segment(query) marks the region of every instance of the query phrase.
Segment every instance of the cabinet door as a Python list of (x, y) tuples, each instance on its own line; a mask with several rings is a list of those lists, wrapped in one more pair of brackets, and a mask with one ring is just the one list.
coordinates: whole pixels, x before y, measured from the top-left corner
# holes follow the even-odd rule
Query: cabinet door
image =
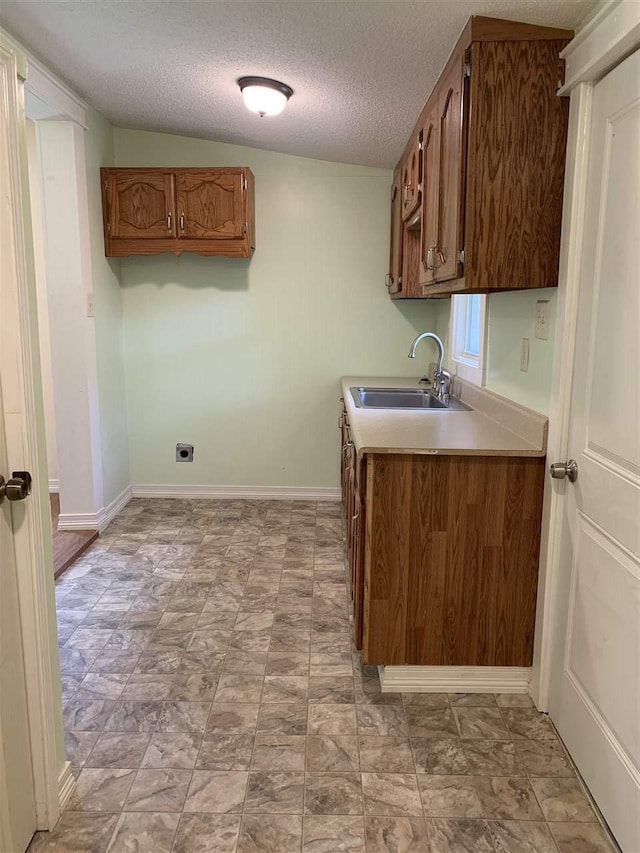
[(419, 277), (420, 284), (432, 284), (435, 279), (438, 232), (439, 176), (439, 139), (438, 100), (434, 97), (432, 106), (427, 116), (423, 131), (423, 196), (421, 236), (421, 259)]
[(139, 170), (109, 170), (107, 180), (107, 197), (109, 208), (109, 234), (112, 239), (163, 239), (176, 237), (175, 218), (175, 195), (173, 174), (160, 170), (143, 169)]
[(462, 202), (463, 186), (463, 118), (463, 90), (464, 58), (461, 53), (458, 62), (454, 62), (447, 74), (441, 81), (438, 97), (440, 118), (438, 238), (437, 242), (436, 281), (442, 281), (457, 278), (463, 273), (458, 254), (462, 248), (463, 212)]
[(411, 150), (402, 168), (402, 200), (403, 218), (408, 219), (418, 207), (420, 203), (422, 193), (421, 189), (422, 173), (422, 133), (416, 134), (416, 136)]
[(390, 294), (400, 294), (402, 290), (402, 263), (403, 241), (403, 228), (401, 182), (401, 175), (399, 175), (392, 186), (391, 199), (391, 227), (389, 272), (387, 278), (387, 286)]
[(245, 202), (246, 182), (241, 170), (181, 170), (177, 172), (178, 192), (178, 208), (179, 228), (178, 233), (180, 238), (211, 240), (220, 239), (241, 239), (246, 232), (247, 224), (245, 213)]

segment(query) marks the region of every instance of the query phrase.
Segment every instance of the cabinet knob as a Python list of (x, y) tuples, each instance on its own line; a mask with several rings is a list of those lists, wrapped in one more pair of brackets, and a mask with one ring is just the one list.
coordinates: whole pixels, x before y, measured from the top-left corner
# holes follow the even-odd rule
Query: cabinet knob
[(172, 231), (172, 214), (170, 211), (167, 215), (167, 228), (169, 233), (173, 232)]

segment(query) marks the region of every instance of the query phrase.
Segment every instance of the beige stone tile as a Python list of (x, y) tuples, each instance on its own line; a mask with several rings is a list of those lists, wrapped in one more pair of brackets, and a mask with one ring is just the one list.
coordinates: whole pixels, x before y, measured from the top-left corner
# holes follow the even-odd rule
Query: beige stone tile
[(128, 794), (125, 809), (130, 811), (169, 812), (181, 812), (185, 800), (191, 779), (191, 771), (185, 770), (163, 769), (143, 769), (138, 771), (134, 782)]
[(430, 847), (425, 820), (420, 817), (384, 817), (366, 816), (366, 848), (368, 853), (416, 853), (429, 851)]
[(364, 853), (366, 844), (364, 822), (363, 817), (355, 816), (305, 815), (303, 823), (303, 840), (302, 853)]
[(305, 766), (305, 754), (306, 740), (304, 736), (293, 736), (266, 734), (260, 733), (256, 735), (252, 761), (252, 770), (269, 771), (284, 770), (303, 771)]
[(302, 816), (293, 814), (245, 814), (242, 818), (236, 853), (264, 853), (268, 851), (287, 853), (299, 851), (302, 841)]
[(504, 724), (500, 710), (496, 707), (492, 708), (478, 707), (459, 707), (453, 711), (460, 730), (460, 735), (465, 738), (509, 740), (510, 736)]
[(194, 770), (184, 806), (184, 812), (213, 813), (241, 813), (247, 787), (248, 772), (239, 771), (220, 771)]
[(76, 789), (70, 801), (68, 808), (73, 811), (103, 811), (114, 812), (121, 811), (136, 774), (136, 770), (126, 769), (89, 769), (85, 768), (81, 772), (76, 782)]
[(310, 735), (321, 734), (355, 734), (357, 731), (355, 706), (340, 704), (314, 704), (309, 706), (308, 729)]
[(557, 853), (557, 849), (548, 826), (545, 822), (504, 820), (489, 822), (489, 828), (494, 844), (496, 853)]
[(545, 818), (549, 822), (597, 822), (597, 818), (588, 800), (576, 778), (535, 778), (530, 781)]
[(181, 815), (172, 853), (217, 853), (235, 853), (241, 818), (240, 815), (226, 814), (193, 814), (185, 813)]
[(493, 853), (494, 849), (489, 823), (483, 820), (443, 819), (432, 819), (426, 821), (428, 834), (431, 847), (431, 853), (471, 853)]
[(305, 773), (300, 772), (279, 771), (267, 772), (262, 771), (256, 772), (252, 771), (249, 776), (249, 780), (244, 811), (248, 813), (273, 814), (302, 814)]
[(376, 773), (362, 772), (362, 780), (365, 814), (369, 815), (392, 816), (417, 816), (422, 817), (423, 813), (419, 790), (415, 775), (395, 773)]
[(322, 772), (355, 771), (360, 770), (359, 757), (358, 738), (354, 735), (322, 735), (307, 737), (306, 768), (308, 772)]
[(548, 824), (560, 853), (614, 853), (614, 849), (605, 831), (598, 823), (560, 822), (556, 822)]
[(361, 769), (366, 772), (387, 773), (415, 773), (414, 760), (409, 740), (405, 737), (367, 736), (359, 736), (358, 740), (360, 752)]
[(141, 767), (151, 769), (179, 769), (188, 770), (194, 767), (202, 739), (200, 734), (181, 732), (179, 733), (156, 733), (152, 735), (144, 756)]
[(305, 797), (304, 802), (305, 814), (328, 815), (362, 815), (363, 811), (362, 786), (360, 773), (323, 773), (317, 774), (307, 773), (305, 784)]

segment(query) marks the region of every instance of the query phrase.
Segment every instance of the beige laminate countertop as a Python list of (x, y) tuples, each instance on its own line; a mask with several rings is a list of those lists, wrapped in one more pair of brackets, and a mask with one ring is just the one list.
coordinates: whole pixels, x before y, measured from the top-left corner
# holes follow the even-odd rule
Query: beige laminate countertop
[(366, 409), (356, 407), (350, 387), (402, 388), (423, 388), (416, 379), (385, 377), (342, 377), (341, 388), (357, 453), (393, 453), (540, 457), (546, 454), (547, 419), (540, 414), (490, 392), (457, 380), (454, 386), (455, 395), (472, 407), (471, 411)]

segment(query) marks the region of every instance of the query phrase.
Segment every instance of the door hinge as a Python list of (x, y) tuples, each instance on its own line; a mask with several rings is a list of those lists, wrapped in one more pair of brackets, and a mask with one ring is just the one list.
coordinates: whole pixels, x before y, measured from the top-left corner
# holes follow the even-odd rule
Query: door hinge
[(244, 174), (242, 174), (242, 190), (246, 192), (247, 186), (246, 178)]
[(465, 250), (463, 249), (459, 251), (458, 256), (458, 263), (462, 265), (464, 265), (465, 261)]
[(463, 70), (463, 74), (464, 78), (470, 78), (471, 74), (471, 63), (469, 62), (465, 62), (464, 65)]

